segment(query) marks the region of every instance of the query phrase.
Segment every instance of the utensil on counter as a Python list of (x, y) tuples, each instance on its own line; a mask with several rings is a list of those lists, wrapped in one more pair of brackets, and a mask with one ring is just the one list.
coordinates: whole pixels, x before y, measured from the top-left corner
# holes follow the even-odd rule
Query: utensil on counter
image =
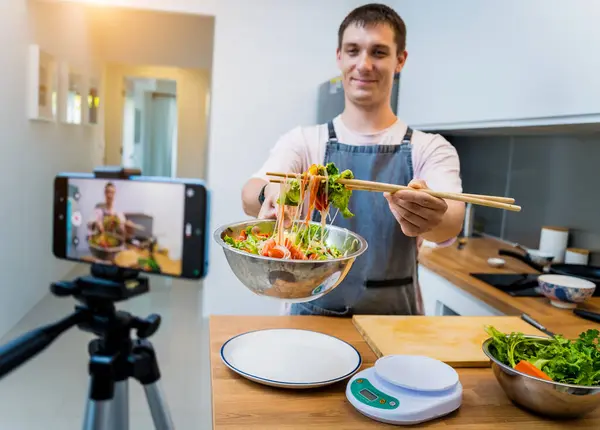
[[(486, 356), (491, 360), (493, 372), (502, 389), (510, 400), (523, 407), (544, 416), (555, 418), (573, 418), (582, 416), (593, 411), (600, 406), (600, 386), (591, 387), (559, 383), (538, 378), (519, 372), (497, 360), (489, 350), (494, 338), (489, 338), (482, 344), (482, 349)], [(549, 341), (548, 337), (526, 336), (526, 338)]]
[[(325, 241), (327, 245), (333, 245), (345, 255), (337, 259), (319, 260), (302, 260), (280, 259), (251, 254), (231, 247), (224, 240), (224, 236), (238, 237), (241, 231), (249, 227), (257, 226), (261, 232), (270, 233), (274, 231), (275, 220), (252, 220), (224, 226), (217, 229), (214, 234), (214, 240), (222, 247), (231, 269), (242, 284), (256, 294), (284, 300), (291, 303), (305, 302), (316, 299), (328, 293), (338, 286), (345, 277), (356, 259), (365, 252), (368, 246), (366, 240), (359, 235), (343, 228), (329, 225), (325, 227)], [(321, 224), (312, 222), (311, 225), (321, 226)]]
[(594, 297), (600, 295), (600, 273), (600, 267), (584, 265), (560, 263), (543, 266), (536, 263), (525, 255), (509, 250), (502, 249), (497, 252), (501, 255), (508, 256), (520, 260), (532, 268), (542, 273), (546, 273), (569, 276), (573, 276), (585, 279), (595, 283), (597, 287), (594, 293)]
[(538, 282), (542, 292), (550, 301), (553, 306), (564, 309), (574, 309), (579, 304), (584, 302), (593, 296), (597, 284), (582, 278), (562, 275), (546, 274), (538, 277)]
[[(542, 266), (545, 266), (551, 263), (554, 259), (554, 255), (550, 253), (542, 251), (538, 249), (533, 249), (527, 248), (517, 243), (513, 243), (512, 246), (519, 249), (525, 253), (525, 258), (533, 262)], [(515, 252), (514, 254), (508, 254), (512, 256), (517, 255), (522, 255)], [(506, 250), (506, 252), (512, 253), (515, 251)]]
[(586, 310), (580, 309), (574, 309), (573, 311), (576, 315), (588, 320), (595, 322), (600, 324), (600, 313), (598, 313)]
[(459, 317), (451, 316), (398, 316), (376, 315), (355, 315), (352, 320), (356, 328), (378, 357), (393, 355), (420, 355), (439, 360), (455, 368), (476, 367), (490, 367), (490, 362), (482, 351), (480, 346), (488, 336), (482, 328), (486, 325), (492, 325), (505, 333), (519, 332), (543, 335), (518, 316), (463, 316)]
[[(513, 204), (514, 200), (513, 198), (472, 194), (442, 192), (426, 189), (428, 190), (419, 190), (436, 197), (451, 200), (459, 201), (467, 203), (519, 212), (521, 211), (521, 207)], [(399, 185), (377, 182), (354, 179), (340, 179), (338, 182), (354, 190), (378, 192), (395, 192), (405, 190), (414, 190), (414, 188)], [(270, 182), (279, 183), (285, 182), (289, 178), (301, 178), (304, 174), (267, 172), (267, 176), (279, 177), (284, 179), (271, 179)], [(327, 180), (325, 176), (313, 176), (320, 179)]]
[(330, 385), (348, 378), (358, 371), (362, 363), (362, 359), (358, 351), (351, 345), (335, 337), (318, 332), (296, 329), (268, 329), (244, 333), (228, 340), (221, 348), (220, 355), (225, 365), (243, 377), (260, 384), (282, 388), (297, 389), (306, 389)]
[(554, 337), (555, 335), (554, 333), (550, 331), (544, 326), (540, 323), (527, 314), (523, 313), (522, 312), (521, 317), (522, 319), (533, 326), (534, 327), (551, 337)]
[(346, 396), (352, 406), (364, 415), (377, 421), (398, 425), (412, 425), (428, 421), (448, 414), (461, 407), (463, 390), (456, 371), (451, 367), (437, 360), (422, 356), (406, 355), (395, 355), (379, 358), (373, 366), (354, 375), (346, 386)]

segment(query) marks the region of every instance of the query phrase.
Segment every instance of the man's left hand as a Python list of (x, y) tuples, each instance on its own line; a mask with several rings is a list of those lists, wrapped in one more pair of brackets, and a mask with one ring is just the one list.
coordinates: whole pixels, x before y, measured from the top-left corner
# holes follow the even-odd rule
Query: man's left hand
[(423, 189), (428, 189), (427, 184), (421, 180), (412, 180), (408, 185), (412, 190), (408, 190), (398, 191), (392, 194), (384, 192), (384, 196), (388, 202), (391, 211), (399, 223), (404, 234), (410, 237), (415, 237), (428, 232), (440, 225), (447, 210), (448, 206), (444, 199), (438, 198), (418, 190)]

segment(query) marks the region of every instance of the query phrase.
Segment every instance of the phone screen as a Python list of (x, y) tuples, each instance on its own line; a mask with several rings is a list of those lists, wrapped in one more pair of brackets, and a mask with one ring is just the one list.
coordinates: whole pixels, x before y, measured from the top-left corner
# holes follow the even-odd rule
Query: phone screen
[(81, 262), (107, 264), (152, 273), (181, 278), (198, 279), (204, 276), (207, 268), (206, 247), (207, 212), (207, 193), (203, 184), (177, 179), (157, 179), (138, 177), (127, 179), (102, 179), (89, 175), (58, 175), (55, 181), (54, 254), (59, 258)]

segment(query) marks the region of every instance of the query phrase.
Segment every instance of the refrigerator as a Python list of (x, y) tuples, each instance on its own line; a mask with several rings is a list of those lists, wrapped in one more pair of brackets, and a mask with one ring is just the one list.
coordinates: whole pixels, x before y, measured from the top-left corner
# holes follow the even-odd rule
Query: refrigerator
[[(319, 87), (317, 117), (317, 123), (320, 124), (326, 123), (342, 113), (344, 106), (344, 92), (342, 84), (341, 77), (335, 77), (326, 82), (322, 83)], [(394, 76), (391, 101), (391, 107), (395, 115), (397, 113), (400, 78), (399, 73)]]

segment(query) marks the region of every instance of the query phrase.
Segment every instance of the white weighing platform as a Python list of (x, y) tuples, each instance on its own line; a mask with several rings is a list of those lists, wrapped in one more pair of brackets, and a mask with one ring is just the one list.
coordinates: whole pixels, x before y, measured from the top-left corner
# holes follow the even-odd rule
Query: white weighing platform
[(395, 425), (410, 425), (425, 422), (449, 414), (460, 407), (462, 400), (462, 386), (455, 370), (443, 362), (423, 356), (393, 355), (380, 358), (373, 367), (362, 371), (353, 376), (347, 385), (346, 395), (351, 404), (361, 413), (374, 420)]

